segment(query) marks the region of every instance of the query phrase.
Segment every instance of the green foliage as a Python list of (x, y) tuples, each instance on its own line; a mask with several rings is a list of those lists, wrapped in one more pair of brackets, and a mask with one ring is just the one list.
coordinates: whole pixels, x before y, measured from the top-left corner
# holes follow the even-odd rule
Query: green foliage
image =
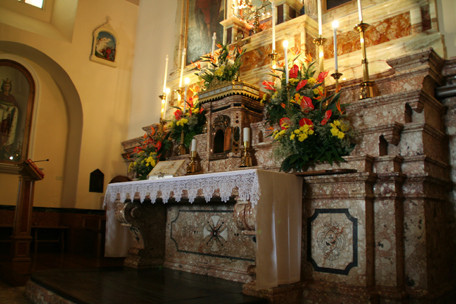
[(217, 45), (220, 49), (215, 52), (216, 58), (215, 58), (210, 54), (201, 57), (201, 63), (207, 67), (201, 67), (200, 63), (194, 64), (195, 68), (199, 71), (194, 74), (199, 75), (199, 80), (203, 82), (203, 87), (208, 88), (214, 80), (223, 81), (229, 81), (236, 80), (238, 76), (238, 73), (242, 63), (242, 57), (245, 53), (245, 49), (242, 49), (233, 45), (230, 46), (226, 45)]
[(194, 136), (202, 133), (206, 122), (205, 110), (202, 109), (201, 104), (196, 102), (194, 104), (191, 98), (190, 98), (186, 108), (186, 113), (183, 113), (183, 109), (179, 107), (173, 107), (177, 109), (174, 113), (174, 119), (169, 123), (168, 127), (169, 133), (171, 138), (180, 143), (182, 131), (184, 134), (184, 144), (188, 149)]

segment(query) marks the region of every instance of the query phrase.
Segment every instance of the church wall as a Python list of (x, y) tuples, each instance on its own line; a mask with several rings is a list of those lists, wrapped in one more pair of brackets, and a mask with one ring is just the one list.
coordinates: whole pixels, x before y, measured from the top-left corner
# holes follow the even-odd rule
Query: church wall
[(447, 52), (447, 58), (451, 58), (456, 56), (456, 21), (454, 17), (456, 13), (456, 2), (452, 0), (437, 0), (438, 14), (439, 31), (445, 36), (445, 40)]
[[(76, 194), (69, 198), (60, 199), (58, 187), (48, 185), (42, 186), (42, 193), (38, 185), (34, 201), (42, 206), (94, 209), (101, 209), (102, 193), (89, 193), (89, 176), (92, 171), (99, 169), (105, 174), (105, 186), (114, 176), (125, 173), (126, 167), (120, 156), (121, 150), (120, 142), (126, 138), (127, 134), (130, 106), (130, 88), (135, 39), (138, 6), (123, 0), (79, 0), (77, 10), (72, 40), (52, 38), (20, 29), (0, 23), (0, 35), (4, 41), (10, 41), (30, 47), (48, 56), (60, 66), (69, 76), (75, 87), (82, 106), (82, 140), (80, 150), (79, 167), (72, 175), (75, 181), (71, 187), (77, 187)], [(118, 36), (117, 68), (97, 63), (89, 60), (92, 47), (92, 32), (106, 21), (106, 16), (112, 17), (111, 24)], [(39, 155), (45, 157), (46, 151), (55, 148), (44, 133), (51, 132), (58, 137), (65, 137), (63, 129), (55, 130), (65, 122), (57, 120), (56, 113), (51, 110), (51, 104), (58, 105), (62, 111), (61, 98), (53, 89), (47, 93), (50, 108), (39, 113), (38, 121), (44, 121), (42, 133), (37, 133), (34, 149), (35, 153), (34, 157)], [(59, 173), (49, 170), (45, 184), (55, 180)], [(50, 76), (39, 78), (43, 82), (51, 82), (51, 78), (56, 76), (51, 72)], [(44, 68), (39, 56), (34, 58), (35, 64)], [(64, 138), (59, 144), (58, 149), (67, 149)], [(67, 106), (69, 122), (75, 118)], [(58, 171), (65, 171), (61, 164)]]

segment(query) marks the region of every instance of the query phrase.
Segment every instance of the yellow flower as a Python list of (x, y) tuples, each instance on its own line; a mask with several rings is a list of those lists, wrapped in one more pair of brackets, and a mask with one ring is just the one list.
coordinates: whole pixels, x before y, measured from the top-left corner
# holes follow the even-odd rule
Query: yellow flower
[(214, 73), (215, 75), (220, 77), (223, 76), (224, 71), (225, 67), (223, 64), (221, 67), (220, 65), (220, 67), (216, 69), (215, 73)]
[(339, 132), (337, 136), (338, 136), (339, 139), (343, 139), (345, 135), (343, 132)]
[(276, 91), (272, 96), (272, 98), (276, 98), (278, 94), (278, 91)]
[(184, 118), (183, 118), (175, 123), (177, 124), (175, 125), (180, 126), (184, 126), (184, 124), (188, 123), (188, 119)]
[(315, 95), (321, 95), (319, 94), (323, 91), (322, 90), (321, 86), (318, 87), (313, 90), (313, 91)]
[(339, 130), (338, 129), (334, 127), (335, 128), (333, 128), (330, 130), (332, 135), (334, 136), (338, 136)]
[(197, 108), (192, 108), (193, 115), (194, 114), (198, 114), (200, 110)]
[(130, 173), (131, 169), (132, 171), (135, 165), (135, 163), (133, 162), (129, 164), (128, 170)]
[(341, 124), (339, 120), (335, 120), (334, 123), (334, 125), (339, 126), (341, 126)]
[(299, 82), (299, 79), (294, 78), (290, 78), (292, 79), (289, 79), (289, 83), (294, 86), (295, 85)]
[(316, 83), (316, 79), (312, 77), (310, 79), (309, 77), (307, 84), (311, 85), (312, 86)]
[(294, 139), (296, 135), (296, 133), (295, 135), (294, 133), (290, 135), (290, 140), (294, 140)]
[(340, 126), (341, 130), (341, 131), (345, 132), (349, 130), (349, 126), (348, 123), (344, 122), (342, 122)]

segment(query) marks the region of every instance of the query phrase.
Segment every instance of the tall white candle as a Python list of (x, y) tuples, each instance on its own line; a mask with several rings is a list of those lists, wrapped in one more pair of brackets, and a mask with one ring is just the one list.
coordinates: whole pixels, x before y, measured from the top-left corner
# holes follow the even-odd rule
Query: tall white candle
[(334, 32), (334, 51), (335, 67), (336, 72), (338, 69), (337, 49), (337, 29), (339, 25), (339, 23), (336, 19), (332, 24)]
[(362, 11), (361, 0), (358, 0), (358, 8), (359, 18), (360, 24), (363, 20)]
[(243, 130), (243, 141), (245, 142), (249, 142), (250, 140), (250, 128), (246, 127)]
[(275, 45), (275, 30), (276, 14), (274, 0), (272, 0), (271, 4), (272, 12), (272, 50), (274, 54), (276, 48)]
[(163, 92), (164, 94), (166, 91), (166, 85), (167, 79), (168, 63), (168, 55), (166, 55), (165, 73), (164, 76)]
[(191, 146), (191, 152), (197, 151), (196, 150), (196, 143), (197, 143), (196, 139), (192, 139)]
[(212, 45), (211, 54), (213, 58), (215, 50), (216, 36), (216, 32), (214, 32), (212, 38)]
[(284, 52), (285, 66), (286, 83), (288, 86), (289, 79), (288, 62), (288, 57), (287, 53), (288, 45), (288, 41), (286, 40), (284, 40), (283, 43)]
[(185, 78), (185, 82), (184, 99), (184, 111), (182, 112), (186, 113), (187, 99), (187, 95), (188, 85), (190, 81), (191, 80), (187, 77)]
[(183, 87), (182, 86), (183, 74), (185, 66), (185, 61), (186, 49), (185, 47), (182, 53), (182, 56), (181, 71), (180, 75), (179, 88)]
[(318, 0), (317, 6), (318, 14), (318, 26), (319, 36), (322, 36), (322, 9), (321, 0)]

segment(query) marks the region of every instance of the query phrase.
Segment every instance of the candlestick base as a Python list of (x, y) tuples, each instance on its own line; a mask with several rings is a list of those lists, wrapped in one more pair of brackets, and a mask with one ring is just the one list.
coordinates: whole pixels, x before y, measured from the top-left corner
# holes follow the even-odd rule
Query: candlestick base
[(315, 44), (318, 46), (324, 45), (325, 44), (327, 39), (322, 37), (322, 36), (319, 37), (314, 39), (313, 42)]
[(190, 160), (190, 162), (187, 167), (187, 173), (192, 174), (196, 173), (201, 172), (201, 168), (199, 159), (197, 156), (197, 152), (195, 151), (191, 151)]
[(251, 167), (252, 165), (252, 159), (250, 155), (250, 143), (248, 142), (244, 142), (244, 150), (241, 158), (241, 162), (240, 167)]
[(335, 70), (335, 73), (331, 74), (331, 75), (335, 80), (335, 88), (336, 92), (339, 86), (339, 82), (338, 81), (343, 74), (338, 72), (338, 70)]
[(272, 62), (272, 65), (275, 69), (277, 62), (278, 54), (274, 51), (270, 54), (267, 55), (271, 58)]
[(361, 101), (361, 99), (371, 98), (375, 97), (373, 87), (374, 89), (374, 82), (370, 81), (363, 81), (361, 84), (360, 93), (359, 97)]

